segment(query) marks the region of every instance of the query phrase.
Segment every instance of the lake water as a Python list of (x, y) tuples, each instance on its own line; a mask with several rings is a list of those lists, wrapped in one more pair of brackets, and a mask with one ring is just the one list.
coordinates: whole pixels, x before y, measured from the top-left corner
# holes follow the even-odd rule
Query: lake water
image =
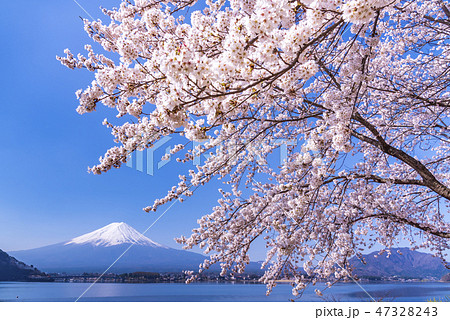
[[(93, 286), (80, 301), (139, 302), (137, 301), (156, 302), (215, 302), (228, 301), (251, 302), (288, 301), (292, 298), (291, 291), (292, 287), (288, 284), (280, 284), (275, 288), (270, 296), (265, 295), (266, 288), (264, 284), (194, 283), (190, 284), (178, 283), (117, 284), (113, 283), (98, 283)], [(88, 283), (37, 283), (15, 282), (0, 282), (0, 301), (74, 301), (92, 284)], [(429, 299), (441, 299), (446, 297), (450, 298), (450, 283), (432, 282), (410, 282), (406, 283), (397, 282), (393, 283), (362, 283), (361, 286), (373, 297), (384, 301), (411, 302), (418, 301), (425, 302)], [(323, 284), (319, 284), (306, 290), (301, 301), (370, 301), (369, 297), (356, 283), (339, 283), (324, 292), (324, 300), (313, 293), (315, 288), (323, 289)]]

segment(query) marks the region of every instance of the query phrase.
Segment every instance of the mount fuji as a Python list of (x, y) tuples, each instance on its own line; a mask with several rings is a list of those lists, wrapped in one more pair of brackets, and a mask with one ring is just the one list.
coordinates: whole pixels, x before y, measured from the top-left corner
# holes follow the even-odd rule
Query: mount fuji
[(77, 237), (64, 244), (66, 245), (75, 244), (80, 245), (89, 244), (93, 246), (100, 246), (107, 247), (125, 244), (131, 244), (143, 246), (149, 246), (155, 248), (169, 248), (156, 243), (135, 230), (135, 229), (123, 222), (118, 223), (112, 223), (104, 227), (87, 234)]
[(9, 252), (18, 259), (27, 263), (32, 264), (41, 270), (47, 272), (62, 272), (71, 273), (94, 272), (103, 272), (132, 245), (133, 245), (115, 264), (109, 271), (117, 273), (141, 271), (164, 272), (179, 272), (183, 270), (196, 270), (206, 257), (200, 254), (174, 249), (157, 243), (146, 237), (125, 223), (112, 223), (102, 228), (61, 243), (33, 249)]

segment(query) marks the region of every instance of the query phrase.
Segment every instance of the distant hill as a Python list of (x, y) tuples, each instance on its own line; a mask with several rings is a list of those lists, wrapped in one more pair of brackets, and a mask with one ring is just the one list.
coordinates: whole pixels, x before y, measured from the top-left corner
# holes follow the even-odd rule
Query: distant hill
[(374, 257), (379, 253), (375, 252), (362, 256), (367, 264), (363, 264), (358, 258), (354, 257), (350, 260), (350, 264), (354, 267), (354, 273), (360, 277), (385, 277), (396, 276), (404, 278), (419, 278), (434, 277), (438, 279), (449, 272), (442, 263), (440, 259), (430, 254), (411, 250), (408, 248), (391, 248), (391, 254), (388, 259), (386, 252), (378, 257)]
[(12, 257), (5, 252), (0, 249), (0, 281), (23, 281), (30, 280), (34, 276), (41, 276), (45, 275), (32, 266), (27, 265), (24, 263), (19, 261), (13, 257)]
[[(61, 272), (76, 274), (87, 272), (102, 272), (114, 262), (117, 258), (121, 257), (109, 271), (115, 273), (126, 273), (139, 271), (154, 272), (180, 272), (184, 270), (198, 270), (199, 264), (204, 262), (206, 256), (184, 250), (177, 250), (157, 243), (146, 237), (124, 222), (119, 223), (112, 223), (104, 227), (62, 243), (34, 249), (11, 252), (14, 256), (25, 262), (32, 263), (40, 269), (46, 272)], [(249, 272), (259, 270), (260, 264), (251, 263), (248, 269)], [(218, 271), (218, 266), (213, 266), (210, 271)], [(123, 254), (129, 247), (133, 244), (130, 250)]]
[(450, 273), (448, 273), (444, 275), (441, 279), (441, 281), (448, 282), (450, 282)]

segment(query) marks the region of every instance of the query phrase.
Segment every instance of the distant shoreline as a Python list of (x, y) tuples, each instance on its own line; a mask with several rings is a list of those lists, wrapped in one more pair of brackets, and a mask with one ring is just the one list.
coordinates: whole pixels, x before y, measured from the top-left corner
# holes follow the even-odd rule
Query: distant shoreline
[[(103, 274), (95, 272), (71, 273), (44, 273), (37, 275), (7, 280), (2, 281), (25, 282), (45, 282), (68, 283), (92, 283), (96, 282), (101, 283), (185, 283), (190, 277), (183, 272), (150, 272), (138, 271), (127, 273), (113, 273)], [(197, 274), (194, 282), (199, 283), (229, 283), (258, 284), (262, 283), (260, 280), (263, 274), (262, 272), (252, 272), (241, 274), (234, 274), (220, 275), (220, 273), (213, 271)], [(359, 283), (405, 283), (412, 282), (416, 283), (433, 282), (437, 282), (450, 283), (450, 279), (449, 274), (442, 277), (432, 276), (421, 277), (401, 276), (397, 275), (391, 276), (355, 276)], [(333, 277), (329, 279), (319, 279), (320, 283), (332, 282), (330, 283), (354, 283), (353, 279), (349, 278), (336, 281)], [(294, 283), (294, 279), (286, 278), (274, 281), (278, 284), (290, 284)], [(309, 277), (305, 275), (305, 281), (310, 281)]]
[[(176, 280), (155, 280), (141, 281), (137, 280), (131, 281), (118, 281), (118, 279), (104, 278), (97, 281), (97, 278), (82, 279), (69, 277), (63, 281), (60, 279), (48, 278), (50, 279), (38, 279), (16, 280), (0, 280), (0, 282), (22, 282), (31, 283), (35, 282), (40, 283), (95, 283), (93, 282), (102, 283), (130, 284), (169, 283), (184, 283), (187, 281), (182, 279)], [(358, 283), (432, 283), (436, 282), (441, 283), (450, 283), (450, 282), (436, 279), (410, 279), (388, 280), (374, 280), (360, 279)], [(213, 283), (236, 284), (236, 283), (243, 284), (264, 284), (263, 282), (256, 280), (243, 280), (239, 279), (231, 280), (232, 279), (225, 280), (223, 279), (219, 280), (209, 279), (207, 280), (196, 280), (192, 283)], [(274, 281), (278, 284), (290, 284), (294, 282), (294, 280), (284, 279)], [(352, 279), (343, 281), (337, 281), (336, 284), (340, 284), (353, 283)], [(327, 279), (326, 280), (318, 281), (318, 283), (326, 283)]]

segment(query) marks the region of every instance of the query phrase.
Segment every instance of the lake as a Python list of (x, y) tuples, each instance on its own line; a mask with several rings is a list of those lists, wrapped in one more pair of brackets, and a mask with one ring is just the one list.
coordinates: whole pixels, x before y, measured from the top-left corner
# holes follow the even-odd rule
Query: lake
[[(262, 284), (222, 283), (194, 283), (190, 284), (178, 283), (156, 283), (134, 284), (108, 283), (98, 283), (93, 286), (80, 301), (129, 302), (226, 302), (271, 302), (289, 301), (292, 297), (291, 292), (292, 287), (288, 284), (278, 284), (269, 297), (265, 295), (266, 287)], [(56, 283), (14, 282), (0, 282), (0, 302), (6, 301), (61, 302), (74, 301), (92, 284), (88, 283)], [(378, 300), (398, 302), (425, 302), (429, 299), (450, 297), (450, 283), (436, 282), (392, 282), (390, 283), (362, 283), (361, 286), (373, 297)], [(324, 292), (323, 298), (314, 295), (314, 288), (323, 289), (323, 284), (308, 288), (300, 301), (370, 301), (369, 297), (356, 283), (339, 283)]]

